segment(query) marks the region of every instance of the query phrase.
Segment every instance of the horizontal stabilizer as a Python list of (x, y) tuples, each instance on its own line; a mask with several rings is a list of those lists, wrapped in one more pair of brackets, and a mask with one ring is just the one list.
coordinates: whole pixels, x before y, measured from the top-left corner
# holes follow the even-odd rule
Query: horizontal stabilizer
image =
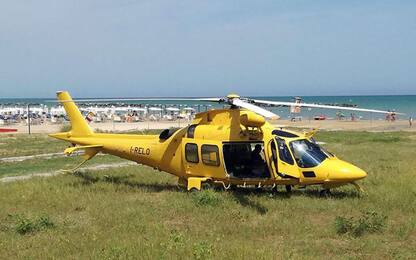
[(80, 150), (84, 150), (92, 148), (101, 148), (104, 146), (102, 145), (89, 145), (87, 146), (78, 146), (72, 147), (65, 149), (64, 153), (67, 155), (69, 155), (73, 153), (75, 151)]

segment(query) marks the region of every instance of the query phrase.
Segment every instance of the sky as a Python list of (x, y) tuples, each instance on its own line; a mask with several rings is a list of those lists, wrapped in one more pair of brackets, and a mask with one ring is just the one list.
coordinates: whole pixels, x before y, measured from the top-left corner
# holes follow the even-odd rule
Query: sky
[(53, 97), (58, 90), (69, 90), (74, 97), (115, 97), (222, 96), (232, 92), (247, 96), (337, 95), (416, 94), (416, 1), (360, 1), (306, 0), (236, 1), (230, 0), (190, 1), (128, 0), (2, 0), (0, 4), (0, 98), (13, 97)]

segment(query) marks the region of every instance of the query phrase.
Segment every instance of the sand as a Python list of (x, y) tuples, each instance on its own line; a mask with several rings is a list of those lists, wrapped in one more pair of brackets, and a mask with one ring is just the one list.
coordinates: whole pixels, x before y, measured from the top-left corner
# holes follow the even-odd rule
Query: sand
[[(394, 122), (388, 122), (384, 120), (369, 120), (349, 121), (327, 120), (320, 121), (308, 120), (297, 122), (292, 122), (289, 120), (278, 120), (270, 122), (277, 127), (291, 127), (304, 129), (305, 128), (309, 129), (316, 128), (325, 130), (340, 131), (338, 130), (357, 131), (369, 131), (373, 132), (388, 131), (416, 131), (416, 126), (410, 127), (408, 120), (398, 120)], [(172, 127), (182, 127), (187, 126), (190, 122), (183, 120), (179, 121), (154, 121), (125, 123), (114, 123), (110, 122), (98, 123), (91, 123), (90, 125), (94, 130), (109, 131), (128, 131), (152, 129), (164, 129)], [(62, 125), (58, 124), (45, 123), (40, 125), (31, 125), (31, 133), (53, 133), (61, 131)], [(25, 124), (2, 126), (2, 128), (16, 128), (19, 133), (28, 133), (28, 126)]]
[(383, 120), (368, 120), (350, 121), (328, 120), (317, 121), (313, 120), (307, 120), (299, 122), (291, 122), (288, 120), (279, 120), (279, 122), (273, 124), (277, 126), (303, 128), (314, 128), (326, 130), (337, 131), (367, 131), (371, 132), (394, 131), (416, 131), (416, 126), (410, 127), (408, 120), (397, 120), (394, 122), (390, 122)]

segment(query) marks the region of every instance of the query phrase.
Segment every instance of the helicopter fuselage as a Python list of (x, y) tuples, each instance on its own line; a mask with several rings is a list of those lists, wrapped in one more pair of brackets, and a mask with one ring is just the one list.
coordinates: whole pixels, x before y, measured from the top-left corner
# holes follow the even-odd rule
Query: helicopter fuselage
[[(86, 150), (86, 161), (99, 152), (113, 155), (123, 158), (178, 176), (179, 182), (189, 190), (195, 189), (200, 190), (204, 183), (222, 185), (227, 188), (231, 185), (255, 185), (259, 187), (281, 185), (307, 185), (320, 184), (326, 189), (354, 182), (365, 177), (366, 173), (357, 167), (339, 159), (335, 156), (321, 148), (312, 138), (313, 133), (301, 133), (280, 129), (276, 129), (262, 117), (248, 110), (236, 108), (217, 109), (199, 113), (189, 126), (177, 130), (169, 129), (164, 131), (159, 135), (138, 135), (94, 133), (75, 127), (75, 131), (54, 134), (50, 136), (73, 143)], [(75, 104), (73, 102), (64, 104), (72, 124), (81, 124)]]

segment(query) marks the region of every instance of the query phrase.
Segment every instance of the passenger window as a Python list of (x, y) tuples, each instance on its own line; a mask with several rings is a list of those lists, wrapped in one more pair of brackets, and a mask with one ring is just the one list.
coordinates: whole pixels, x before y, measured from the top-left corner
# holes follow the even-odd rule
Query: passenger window
[(283, 139), (277, 138), (278, 148), (279, 158), (283, 161), (292, 165), (294, 164), (294, 161), (286, 144), (285, 145), (285, 141)]
[(188, 142), (185, 146), (185, 153), (186, 161), (189, 162), (194, 163), (198, 163), (199, 161), (198, 151), (198, 147), (197, 144), (189, 143)]
[(219, 156), (219, 151), (217, 146), (215, 145), (202, 145), (201, 150), (201, 154), (203, 163), (207, 165), (215, 166), (219, 166), (220, 165)]

